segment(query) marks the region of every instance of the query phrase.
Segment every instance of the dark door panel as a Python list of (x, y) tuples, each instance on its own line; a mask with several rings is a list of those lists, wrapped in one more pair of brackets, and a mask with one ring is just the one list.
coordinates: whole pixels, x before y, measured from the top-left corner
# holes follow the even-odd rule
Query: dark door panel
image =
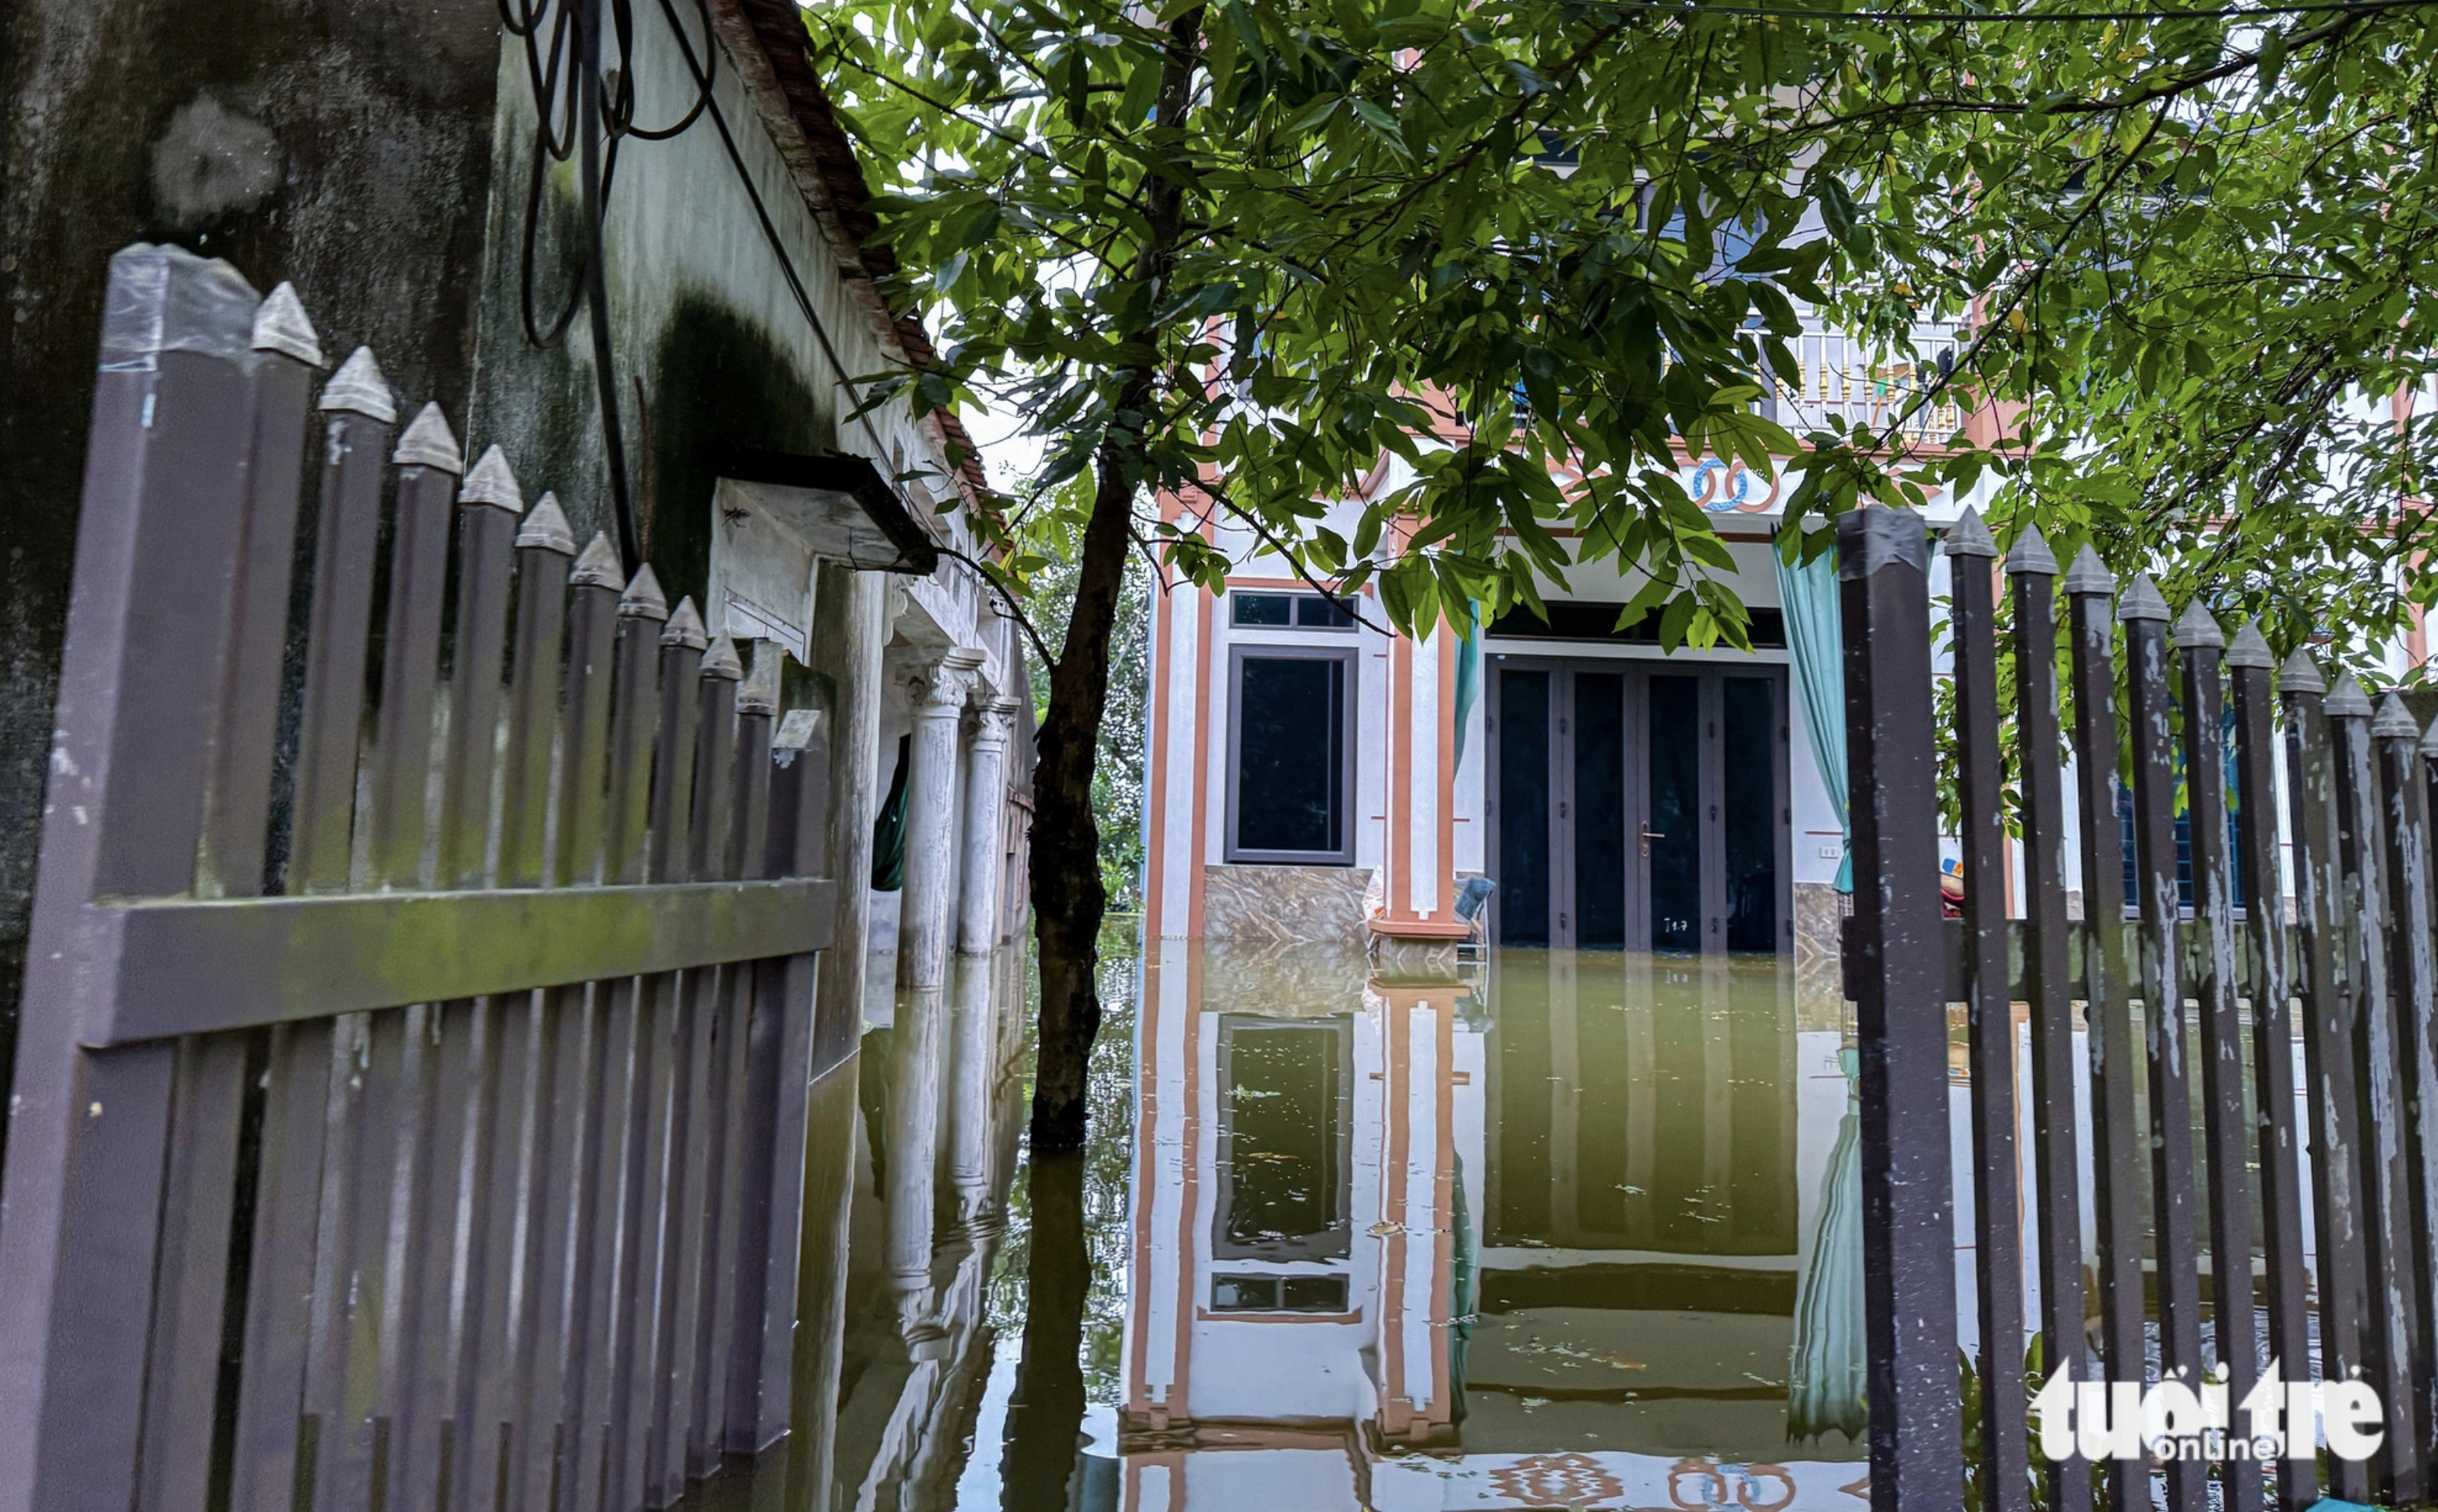
[(1788, 948), (1786, 892), (1789, 836), (1784, 673), (1776, 666), (1556, 660), (1498, 656), (1491, 693), (1491, 833), (1496, 937), (1502, 943), (1564, 948), (1653, 950), (1667, 953), (1781, 952)]

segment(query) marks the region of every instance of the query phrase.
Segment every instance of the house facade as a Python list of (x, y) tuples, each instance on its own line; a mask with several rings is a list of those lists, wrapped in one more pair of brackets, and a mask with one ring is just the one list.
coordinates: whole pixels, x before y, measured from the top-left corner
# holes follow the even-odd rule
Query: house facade
[[(1542, 585), (1549, 619), (1518, 608), (1467, 635), (1444, 621), (1415, 638), (1380, 632), (1381, 614), (1348, 615), (1221, 521), (1210, 527), (1241, 565), (1221, 593), (1179, 583), (1157, 601), (1146, 772), (1147, 937), (1216, 941), (1446, 942), (1468, 932), (1456, 908), (1465, 878), (1492, 879), (1491, 938), (1508, 945), (1788, 955), (1820, 966), (1832, 957), (1843, 844), (1842, 730), (1824, 730), (1805, 672), (1836, 676), (1832, 570), (1779, 571), (1773, 539), (1796, 480), (1710, 456), (1679, 455), (1680, 478), (1735, 559), (1731, 585), (1753, 612), (1752, 649), (1662, 652), (1652, 620), (1620, 632), (1617, 614), (1645, 580), (1611, 560)], [(1795, 343), (1804, 376), (1766, 401), (1791, 431), (1894, 420), (1917, 389), (1912, 367), (1875, 363), (1840, 334), (1815, 328)], [(1931, 403), (1906, 422), (1910, 440), (1929, 446), (1964, 429), (1993, 437), (1995, 420)], [(1956, 339), (1950, 328), (1924, 326), (1916, 341), (1929, 361)], [(1938, 495), (1924, 512), (1933, 526), (1951, 522), (1970, 501)], [(1372, 491), (1399, 486), (1404, 464), (1387, 459)]]

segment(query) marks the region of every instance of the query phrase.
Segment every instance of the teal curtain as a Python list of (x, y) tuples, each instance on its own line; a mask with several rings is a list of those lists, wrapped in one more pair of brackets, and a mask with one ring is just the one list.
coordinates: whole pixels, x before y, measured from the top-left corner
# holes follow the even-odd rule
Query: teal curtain
[[(1849, 848), (1850, 827), (1847, 811), (1847, 758), (1846, 742), (1841, 627), (1834, 549), (1793, 567), (1777, 552), (1773, 552), (1796, 693), (1804, 710), (1812, 756)], [(1850, 853), (1842, 861), (1834, 886), (1841, 894), (1853, 890)]]
[(1470, 713), (1479, 698), (1481, 682), (1481, 634), (1480, 607), (1477, 601), (1467, 601), (1468, 630), (1458, 641), (1455, 683), (1455, 765), (1460, 768), (1466, 747)]
[(871, 889), (883, 892), (897, 891), (903, 888), (906, 850), (906, 818), (910, 736), (901, 736), (890, 791), (874, 823), (871, 872)]
[(1810, 1256), (1799, 1277), (1788, 1392), (1788, 1435), (1795, 1441), (1813, 1440), (1833, 1430), (1857, 1440), (1868, 1431), (1866, 1396), (1867, 1358), (1859, 1131), (1858, 1051), (1848, 1046), (1840, 1051), (1840, 1065), (1847, 1084), (1847, 1100), (1825, 1174)]

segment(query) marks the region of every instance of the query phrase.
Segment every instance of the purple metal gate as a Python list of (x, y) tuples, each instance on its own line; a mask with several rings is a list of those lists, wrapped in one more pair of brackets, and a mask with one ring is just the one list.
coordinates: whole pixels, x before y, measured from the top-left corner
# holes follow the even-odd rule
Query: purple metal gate
[(527, 511), (496, 448), (468, 471), (435, 406), (396, 438), (390, 390), (361, 349), (313, 399), (316, 338), (292, 291), (261, 300), (233, 269), (171, 248), (132, 246), (113, 259), (0, 1208), (0, 1512), (639, 1508), (665, 1504), (727, 1454), (764, 1448), (787, 1423), (813, 971), (830, 930), (832, 883), (807, 875), (823, 853), (828, 756), (810, 713), (778, 713), (725, 641), (709, 645), (690, 603), (669, 612), (646, 567), (628, 580), (604, 539), (579, 554), (554, 500)]
[[(2307, 1427), (2279, 1461), (2109, 1458), (2100, 1476), (2110, 1508), (2206, 1512), (2303, 1512), (2326, 1489), (2347, 1502), (2424, 1504), (2438, 1457), (2438, 903), (2431, 891), (2430, 820), (2438, 802), (2438, 741), (2392, 692), (2376, 707), (2349, 673), (2334, 684), (2300, 651), (2279, 667), (2256, 627), (2228, 637), (2200, 602), (2176, 618), (2146, 576), (2123, 589), (2088, 547), (2064, 573), (2035, 530), (2010, 547), (2012, 688), (2000, 688), (1995, 540), (1969, 511), (1947, 535), (1965, 917), (1942, 921), (1926, 528), (1912, 511), (1866, 507), (1838, 525), (1856, 886), (1846, 959), (1862, 1049), (1873, 1506), (1942, 1512), (1958, 1504), (1969, 1469), (1982, 1509), (2092, 1508), (2094, 1467), (2071, 1454), (2035, 1469), (2027, 1443), (2025, 1338), (2039, 1339), (2040, 1370), (2070, 1363), (2076, 1381), (2198, 1383), (2218, 1370), (2238, 1410), (2270, 1359), (2287, 1380), (2367, 1381), (2384, 1410), (2384, 1440), (2370, 1459), (2315, 1455)], [(1971, 1422), (1959, 1410), (1949, 1005), (1965, 1005), (1979, 1355)], [(2025, 1005), (2032, 1151), (2017, 1157), (2016, 1003)], [(2071, 745), (2084, 919), (2068, 920), (2066, 746)], [(2023, 1214), (2037, 1218), (2040, 1315), (2025, 1318)], [(2026, 917), (2006, 917), (2008, 820), (2022, 844)], [(2059, 661), (2070, 669), (2072, 729), (2060, 729)], [(2088, 1115), (2076, 1103), (2077, 1055), (2087, 1057)], [(2084, 1234), (2085, 1130), (2094, 1235)], [(2013, 739), (2002, 745), (2004, 694), (2012, 693)], [(2011, 757), (2019, 794), (2010, 804), (2001, 777)]]

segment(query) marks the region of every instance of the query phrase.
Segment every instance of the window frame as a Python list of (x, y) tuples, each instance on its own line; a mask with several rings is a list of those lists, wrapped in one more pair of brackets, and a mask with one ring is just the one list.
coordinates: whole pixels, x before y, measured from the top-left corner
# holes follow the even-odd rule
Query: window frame
[[(1230, 589), (1226, 592), (1228, 603), (1228, 625), (1231, 630), (1260, 633), (1312, 633), (1331, 635), (1351, 635), (1362, 626), (1351, 612), (1320, 593), (1277, 589)], [(1240, 607), (1246, 599), (1272, 598), (1287, 601), (1288, 618), (1285, 624), (1269, 624), (1242, 620)], [(1306, 608), (1315, 607), (1345, 616), (1343, 624), (1309, 624), (1303, 618)]]
[[(1212, 1139), (1215, 1195), (1210, 1224), (1210, 1257), (1214, 1262), (1266, 1264), (1324, 1263), (1350, 1259), (1353, 1231), (1353, 1052), (1352, 1014), (1341, 1013), (1314, 1018), (1277, 1017), (1259, 1013), (1220, 1013), (1215, 1064), (1218, 1104)], [(1327, 1031), (1334, 1034), (1334, 1081), (1330, 1091), (1332, 1182), (1328, 1201), (1334, 1216), (1330, 1225), (1316, 1233), (1248, 1243), (1234, 1239), (1228, 1233), (1235, 1204), (1235, 1133), (1231, 1099), (1233, 1052), (1238, 1035), (1299, 1029)]]
[[(1226, 805), (1224, 859), (1230, 864), (1296, 865), (1321, 867), (1352, 867), (1356, 855), (1357, 744), (1361, 660), (1359, 643), (1312, 644), (1292, 642), (1241, 641), (1229, 645), (1228, 711), (1225, 761)], [(1283, 851), (1245, 847), (1239, 841), (1242, 799), (1241, 743), (1244, 706), (1243, 686), (1245, 661), (1254, 659), (1337, 660), (1345, 665), (1339, 767), (1340, 801), (1344, 818), (1339, 847), (1332, 851)]]

